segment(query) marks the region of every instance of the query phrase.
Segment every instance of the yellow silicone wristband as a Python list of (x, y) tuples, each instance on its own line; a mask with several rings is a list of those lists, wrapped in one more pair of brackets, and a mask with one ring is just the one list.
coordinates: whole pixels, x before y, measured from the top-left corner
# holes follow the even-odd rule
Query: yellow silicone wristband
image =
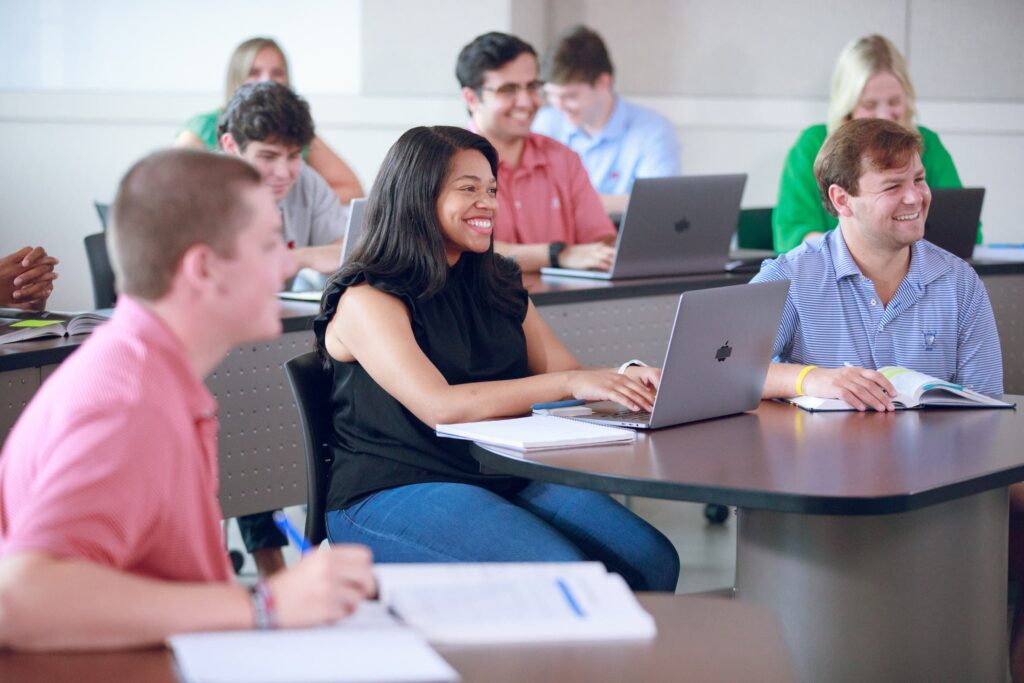
[(803, 386), (803, 382), (806, 377), (812, 370), (816, 369), (817, 366), (809, 365), (803, 368), (798, 375), (796, 381), (796, 395), (800, 396), (804, 395)]

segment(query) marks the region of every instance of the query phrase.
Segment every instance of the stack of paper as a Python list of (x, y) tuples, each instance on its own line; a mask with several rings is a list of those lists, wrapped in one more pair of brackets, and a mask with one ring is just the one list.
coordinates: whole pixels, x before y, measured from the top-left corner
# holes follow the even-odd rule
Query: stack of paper
[(621, 577), (607, 572), (601, 563), (518, 563), (377, 565), (376, 570), (382, 601), (434, 644), (488, 644), (571, 641), (647, 639), (657, 634), (654, 620), (639, 604)]
[(357, 614), (333, 627), (269, 631), (251, 631), (180, 634), (169, 638), (182, 679), (190, 683), (343, 683), (457, 681), (460, 677), (417, 633), (395, 621), (380, 603), (364, 603)]
[(486, 444), (504, 447), (522, 451), (551, 449), (577, 446), (633, 442), (636, 436), (634, 431), (577, 421), (546, 415), (532, 415), (528, 417), (500, 420), (436, 425), (437, 436), (470, 440)]

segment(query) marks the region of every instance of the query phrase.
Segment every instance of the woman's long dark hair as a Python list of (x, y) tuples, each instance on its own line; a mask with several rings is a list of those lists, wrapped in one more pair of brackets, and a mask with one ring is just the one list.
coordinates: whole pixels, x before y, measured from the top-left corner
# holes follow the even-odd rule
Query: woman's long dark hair
[[(330, 279), (327, 286), (361, 272), (378, 282), (386, 282), (390, 290), (406, 294), (415, 299), (427, 299), (444, 288), (449, 273), (442, 230), (437, 217), (437, 201), (449, 172), (453, 157), (461, 150), (477, 150), (486, 158), (493, 174), (497, 176), (498, 159), (496, 150), (486, 139), (465, 129), (447, 126), (415, 127), (404, 133), (388, 151), (369, 194), (361, 240), (346, 262)], [(462, 265), (474, 291), (497, 313), (513, 316), (522, 316), (521, 272), (514, 262), (494, 253), (492, 244), (485, 253), (466, 252), (461, 256)]]

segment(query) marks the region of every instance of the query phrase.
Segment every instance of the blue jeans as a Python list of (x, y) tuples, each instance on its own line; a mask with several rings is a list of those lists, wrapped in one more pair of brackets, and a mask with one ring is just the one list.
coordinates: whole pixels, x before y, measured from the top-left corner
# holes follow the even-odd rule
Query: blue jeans
[(347, 508), (326, 513), (327, 536), (332, 543), (360, 543), (371, 547), (377, 562), (509, 562), (597, 560), (624, 578), (633, 590), (674, 592), (679, 572), (679, 557), (665, 535), (605, 494), (542, 482), (531, 482), (525, 489), (507, 498), (473, 485), (454, 483), (429, 483), (408, 485), (378, 492)]

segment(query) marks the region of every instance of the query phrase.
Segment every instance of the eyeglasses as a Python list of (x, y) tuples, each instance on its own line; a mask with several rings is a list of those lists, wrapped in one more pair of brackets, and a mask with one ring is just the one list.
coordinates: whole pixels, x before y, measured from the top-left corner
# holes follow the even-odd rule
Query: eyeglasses
[(539, 97), (545, 84), (542, 80), (535, 80), (525, 84), (511, 82), (503, 84), (497, 87), (485, 87), (481, 86), (481, 90), (492, 92), (500, 99), (509, 100), (515, 99), (520, 90), (524, 90), (530, 97)]

